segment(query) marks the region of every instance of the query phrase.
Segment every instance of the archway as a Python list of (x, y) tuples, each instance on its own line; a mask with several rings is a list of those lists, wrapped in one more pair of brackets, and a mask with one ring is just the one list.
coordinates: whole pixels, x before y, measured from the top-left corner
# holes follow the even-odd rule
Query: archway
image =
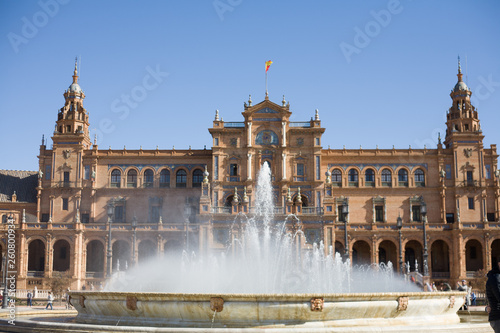
[(92, 240), (87, 244), (86, 267), (86, 278), (99, 277), (103, 277), (104, 267), (104, 247), (103, 243), (97, 240)]
[[(419, 272), (423, 271), (422, 249), (422, 245), (418, 241), (412, 240), (407, 243), (405, 247), (405, 258), (404, 260), (405, 264), (410, 266), (410, 271), (414, 271), (418, 269)], [(418, 268), (417, 267), (418, 264)]]
[(491, 247), (491, 261), (492, 265), (495, 265), (500, 258), (500, 239), (497, 239), (493, 241)]
[(66, 240), (62, 239), (55, 242), (53, 246), (53, 271), (57, 271), (62, 272), (69, 270), (70, 266), (70, 245)]
[[(41, 240), (37, 239), (29, 243), (28, 250), (28, 272), (34, 272), (33, 275), (37, 275), (35, 272), (43, 272), (45, 269), (44, 264), (45, 266), (45, 244)], [(27, 274), (30, 275), (30, 273)]]
[(353, 244), (352, 257), (352, 261), (353, 265), (370, 265), (371, 263), (371, 258), (370, 247), (368, 243), (364, 241), (360, 240), (361, 241), (357, 241)]
[(442, 240), (436, 240), (431, 247), (431, 264), (432, 278), (439, 279), (445, 279), (450, 278), (449, 252), (449, 248), (447, 243)]
[(126, 270), (131, 263), (131, 255), (130, 244), (123, 240), (118, 240), (113, 243), (112, 248), (112, 267), (113, 271), (121, 271)]
[(396, 271), (398, 264), (398, 257), (396, 245), (391, 241), (387, 240), (385, 240), (380, 243), (379, 248), (379, 257), (378, 259), (380, 264), (384, 263), (386, 265), (390, 262), (392, 263), (394, 271), (395, 270)]
[(149, 259), (150, 259), (156, 256), (156, 247), (153, 241), (149, 240), (144, 240), (139, 243), (138, 250), (138, 263), (142, 263)]
[(473, 239), (467, 242), (465, 247), (466, 251), (466, 272), (474, 272), (478, 270), (483, 268), (483, 264), (482, 247), (481, 243), (477, 240)]

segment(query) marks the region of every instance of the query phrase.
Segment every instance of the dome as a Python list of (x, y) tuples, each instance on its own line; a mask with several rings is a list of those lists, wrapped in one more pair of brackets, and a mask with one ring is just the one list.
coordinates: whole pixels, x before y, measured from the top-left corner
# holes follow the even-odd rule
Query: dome
[(469, 89), (466, 84), (462, 81), (460, 81), (455, 85), (454, 90), (454, 92), (461, 91), (468, 91)]
[(77, 83), (74, 83), (69, 86), (68, 91), (71, 93), (81, 93), (82, 91), (80, 87)]

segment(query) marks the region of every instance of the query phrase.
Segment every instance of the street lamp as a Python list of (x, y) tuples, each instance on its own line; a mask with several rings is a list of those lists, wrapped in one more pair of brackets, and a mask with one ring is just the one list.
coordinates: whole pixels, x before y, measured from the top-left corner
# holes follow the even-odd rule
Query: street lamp
[(133, 238), (133, 245), (132, 262), (133, 266), (135, 266), (136, 260), (136, 230), (138, 221), (136, 216), (134, 216), (132, 220)]
[(112, 249), (111, 245), (112, 241), (112, 218), (114, 211), (114, 203), (112, 200), (108, 203), (107, 208), (108, 222), (108, 237), (107, 258), (107, 278), (111, 277), (112, 264), (111, 259), (112, 261)]
[(8, 304), (8, 298), (7, 279), (7, 254), (6, 252), (3, 256), (2, 261), (3, 281), (4, 285), (3, 294), (2, 304), (1, 308), (4, 309), (6, 309)]
[(187, 253), (189, 249), (189, 242), (188, 233), (189, 229), (188, 228), (189, 220), (191, 213), (191, 206), (188, 204), (186, 204), (184, 208), (185, 222), (185, 249)]
[(403, 267), (403, 262), (402, 243), (402, 227), (403, 225), (401, 216), (398, 216), (396, 225), (399, 232), (399, 258), (400, 274), (402, 275), (404, 274)]
[(427, 215), (426, 217), (427, 213), (426, 203), (422, 202), (420, 209), (422, 217), (423, 229), (423, 241), (424, 245), (423, 260), (423, 270), (424, 276), (428, 276), (429, 275), (428, 268), (428, 257), (427, 240), (426, 233)]
[(349, 257), (349, 252), (348, 235), (347, 228), (348, 218), (349, 208), (347, 203), (346, 201), (342, 207), (342, 214), (344, 225), (344, 238), (345, 236), (344, 242), (345, 246), (344, 251), (344, 258), (346, 261)]

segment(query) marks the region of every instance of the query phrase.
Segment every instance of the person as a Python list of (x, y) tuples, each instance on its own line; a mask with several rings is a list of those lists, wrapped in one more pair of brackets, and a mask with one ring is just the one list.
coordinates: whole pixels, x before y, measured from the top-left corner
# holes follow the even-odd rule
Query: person
[(50, 305), (50, 309), (53, 310), (53, 303), (52, 305), (54, 298), (51, 292), (49, 290), (48, 295), (47, 301), (48, 301), (45, 309), (47, 310)]
[(438, 290), (436, 285), (433, 281), (432, 286), (432, 290), (433, 292), (437, 292)]
[(31, 291), (28, 291), (27, 294), (27, 306), (32, 307), (32, 301), (33, 295)]
[(66, 303), (66, 309), (71, 309), (70, 301), (70, 297), (69, 292), (70, 292), (70, 288), (67, 288), (66, 297), (65, 295)]
[(486, 291), (486, 295), (488, 303), (486, 310), (489, 315), (488, 320), (495, 333), (500, 333), (500, 257), (499, 257), (496, 264), (487, 274)]
[(472, 290), (471, 295), (471, 304), (472, 306), (476, 306), (476, 296), (474, 292)]
[[(459, 291), (463, 291), (467, 292), (468, 290), (466, 282), (466, 280), (462, 280), (460, 284), (460, 282), (457, 282), (457, 290)], [(467, 299), (468, 297), (466, 295), (466, 301), (460, 309), (461, 310), (467, 310)]]

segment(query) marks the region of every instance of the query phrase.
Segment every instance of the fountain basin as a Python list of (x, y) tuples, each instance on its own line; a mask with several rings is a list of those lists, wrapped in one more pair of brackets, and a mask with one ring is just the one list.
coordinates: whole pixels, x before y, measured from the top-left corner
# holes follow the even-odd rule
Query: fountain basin
[(70, 293), (72, 304), (78, 312), (76, 319), (78, 323), (109, 325), (132, 325), (170, 327), (220, 328), (227, 327), (237, 328), (260, 327), (300, 327), (307, 328), (370, 326), (407, 326), (452, 325), (460, 322), (457, 312), (464, 302), (465, 292), (419, 292), (397, 293), (356, 293), (334, 294), (183, 294), (161, 293), (76, 291)]

